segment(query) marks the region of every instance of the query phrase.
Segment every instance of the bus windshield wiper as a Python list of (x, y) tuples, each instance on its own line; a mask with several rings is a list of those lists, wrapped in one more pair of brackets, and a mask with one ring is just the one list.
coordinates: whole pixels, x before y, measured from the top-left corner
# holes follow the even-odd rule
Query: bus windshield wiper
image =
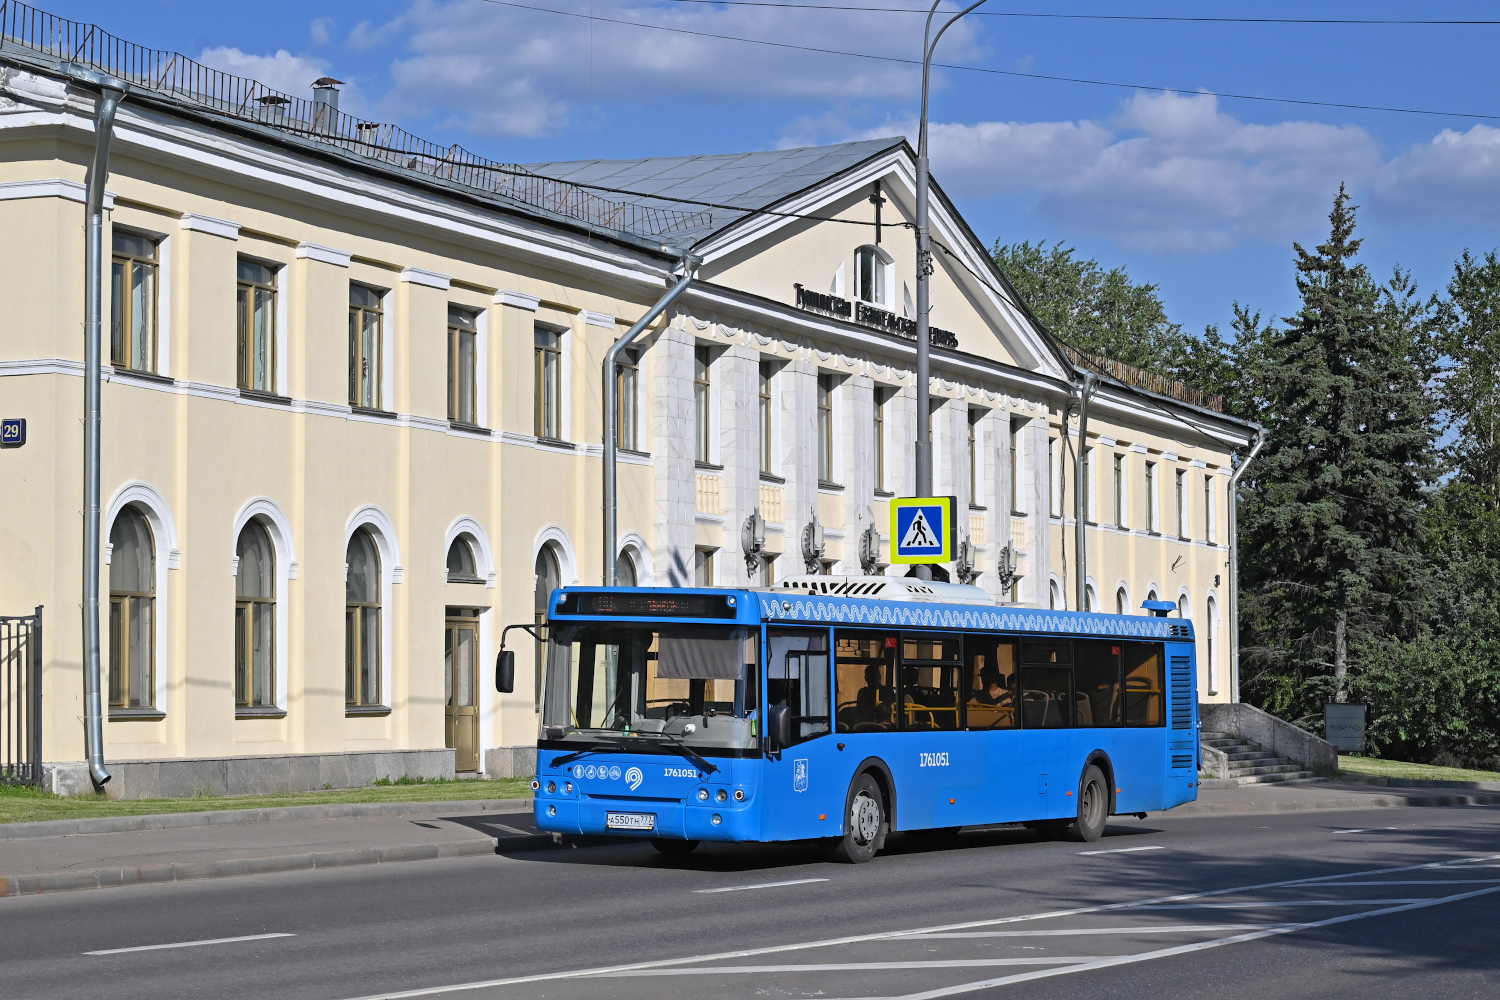
[[(653, 742), (660, 740), (697, 765), (700, 770), (710, 774), (717, 772), (719, 768), (696, 751), (671, 735), (664, 733), (638, 733), (627, 739), (634, 741), (643, 740)], [(607, 738), (613, 743), (623, 742), (621, 738)]]
[(551, 762), (549, 766), (556, 767), (570, 763), (592, 753), (617, 753), (626, 752), (625, 748), (616, 746), (612, 745), (591, 745), (555, 758)]

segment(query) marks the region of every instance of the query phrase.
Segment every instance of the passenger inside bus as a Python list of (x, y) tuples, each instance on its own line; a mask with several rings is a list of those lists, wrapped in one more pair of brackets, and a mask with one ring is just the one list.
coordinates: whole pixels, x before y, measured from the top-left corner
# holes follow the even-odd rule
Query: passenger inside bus
[(981, 636), (969, 636), (965, 642), (965, 657), (968, 663), (969, 689), (966, 708), (967, 728), (971, 730), (1004, 729), (1017, 727), (1017, 691), (1016, 648), (1014, 643)]

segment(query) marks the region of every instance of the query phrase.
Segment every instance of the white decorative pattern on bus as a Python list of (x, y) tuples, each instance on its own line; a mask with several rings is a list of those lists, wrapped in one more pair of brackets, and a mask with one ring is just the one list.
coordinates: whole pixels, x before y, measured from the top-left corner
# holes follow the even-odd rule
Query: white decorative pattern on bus
[(880, 601), (865, 603), (808, 597), (781, 599), (762, 597), (760, 601), (763, 617), (778, 620), (795, 620), (844, 624), (998, 630), (1041, 633), (1090, 634), (1164, 639), (1189, 637), (1188, 629), (1182, 623), (1163, 618), (1140, 616), (1110, 617), (1020, 609), (934, 608), (930, 606)]

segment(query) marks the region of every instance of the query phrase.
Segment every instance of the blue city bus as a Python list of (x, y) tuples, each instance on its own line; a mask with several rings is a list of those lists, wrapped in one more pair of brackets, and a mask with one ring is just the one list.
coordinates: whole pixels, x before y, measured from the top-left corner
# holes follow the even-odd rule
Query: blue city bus
[(802, 577), (770, 589), (568, 587), (552, 593), (547, 618), (543, 710), (534, 793), (537, 827), (559, 833), (646, 838), (663, 853), (687, 853), (703, 842), (762, 842), (818, 839), (841, 861), (872, 859), (891, 831), (951, 831), (971, 825), (1024, 823), (1044, 837), (1096, 841), (1109, 815), (1164, 810), (1196, 798), (1198, 751), (1193, 630), (1189, 620), (1164, 617), (1171, 604), (1151, 601), (1151, 614), (1121, 616), (996, 605), (981, 588), (910, 579)]

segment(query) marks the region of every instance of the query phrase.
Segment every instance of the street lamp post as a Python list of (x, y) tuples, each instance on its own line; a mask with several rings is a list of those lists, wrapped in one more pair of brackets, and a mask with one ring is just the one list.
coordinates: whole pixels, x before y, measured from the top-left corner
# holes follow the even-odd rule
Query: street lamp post
[[(941, 1), (936, 0), (929, 11), (924, 32), (921, 104), (918, 136), (916, 193), (917, 265), (916, 281), (917, 339), (916, 377), (917, 387), (917, 422), (915, 446), (916, 496), (932, 496), (933, 484), (932, 442), (930, 428), (929, 372), (930, 324), (930, 278), (934, 270), (929, 229), (929, 191), (928, 118), (930, 66), (933, 53), (942, 36), (956, 21), (986, 1), (978, 0), (946, 21), (934, 36), (931, 27)], [(931, 568), (923, 563), (914, 567), (918, 578), (931, 579)]]

